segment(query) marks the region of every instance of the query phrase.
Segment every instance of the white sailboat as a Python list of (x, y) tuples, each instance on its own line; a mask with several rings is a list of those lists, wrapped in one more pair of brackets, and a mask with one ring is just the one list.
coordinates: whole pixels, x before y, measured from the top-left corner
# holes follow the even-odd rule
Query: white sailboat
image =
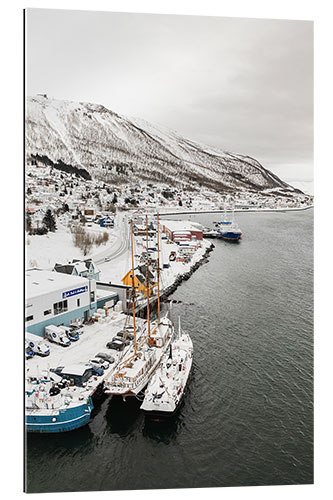
[[(132, 306), (134, 337), (134, 346), (128, 351), (124, 360), (120, 363), (115, 372), (111, 374), (109, 378), (105, 379), (104, 386), (104, 392), (107, 394), (126, 396), (135, 395), (139, 394), (147, 385), (152, 375), (158, 366), (164, 354), (169, 347), (174, 331), (173, 322), (166, 316), (161, 319), (160, 314), (160, 300), (159, 277), (160, 270), (159, 255), (159, 216), (157, 219), (157, 248), (158, 252), (157, 265), (158, 318), (156, 323), (151, 324), (150, 317), (150, 309), (149, 298), (150, 294), (149, 275), (149, 259), (147, 250), (147, 275), (146, 284), (147, 306), (147, 326), (145, 330), (138, 339), (135, 317), (135, 302), (136, 292), (134, 280), (133, 223), (131, 222), (132, 282)], [(148, 222), (146, 217), (146, 245), (148, 249)]]
[(182, 400), (191, 371), (193, 355), (193, 346), (192, 341), (189, 335), (181, 330), (179, 320), (179, 330), (178, 334), (170, 344), (170, 349), (164, 355), (158, 368), (151, 379), (145, 392), (145, 396), (142, 404), (140, 408), (144, 411), (145, 415), (154, 418), (163, 418), (171, 416), (175, 414)]

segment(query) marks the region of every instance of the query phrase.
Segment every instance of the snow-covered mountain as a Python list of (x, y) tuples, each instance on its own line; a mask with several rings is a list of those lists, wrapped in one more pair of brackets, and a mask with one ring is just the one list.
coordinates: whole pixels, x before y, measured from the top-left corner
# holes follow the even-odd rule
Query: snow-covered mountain
[(172, 131), (157, 127), (141, 120), (124, 118), (101, 105), (57, 100), (39, 95), (27, 98), (26, 113), (26, 153), (28, 161), (37, 160), (65, 169), (71, 169), (86, 178), (93, 177), (114, 183), (147, 181), (165, 183), (171, 185), (180, 184), (185, 188), (205, 187), (221, 192), (258, 191), (274, 189), (291, 195), (297, 191), (266, 169), (256, 160), (246, 155), (236, 154), (205, 146), (184, 138)]

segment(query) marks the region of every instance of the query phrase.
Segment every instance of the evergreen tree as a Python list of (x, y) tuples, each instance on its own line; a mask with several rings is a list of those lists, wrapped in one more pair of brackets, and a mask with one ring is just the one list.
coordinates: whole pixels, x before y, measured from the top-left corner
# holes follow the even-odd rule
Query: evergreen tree
[(42, 222), (48, 230), (54, 232), (56, 229), (56, 223), (53, 215), (50, 209), (47, 210)]

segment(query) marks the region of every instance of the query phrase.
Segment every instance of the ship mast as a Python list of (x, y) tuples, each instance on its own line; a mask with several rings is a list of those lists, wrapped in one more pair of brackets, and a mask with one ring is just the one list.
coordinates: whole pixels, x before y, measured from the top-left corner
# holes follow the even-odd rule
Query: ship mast
[(158, 304), (158, 325), (160, 322), (160, 262), (159, 257), (160, 253), (159, 242), (159, 214), (157, 214), (157, 284)]
[(146, 285), (147, 305), (147, 312), (148, 332), (148, 336), (150, 339), (150, 314), (149, 293), (149, 265), (148, 244), (148, 217), (146, 214)]
[(133, 223), (131, 219), (131, 248), (132, 268), (132, 300), (133, 318), (134, 338), (134, 353), (136, 356), (137, 350), (136, 327), (135, 312), (135, 291), (134, 270), (134, 262), (133, 241)]

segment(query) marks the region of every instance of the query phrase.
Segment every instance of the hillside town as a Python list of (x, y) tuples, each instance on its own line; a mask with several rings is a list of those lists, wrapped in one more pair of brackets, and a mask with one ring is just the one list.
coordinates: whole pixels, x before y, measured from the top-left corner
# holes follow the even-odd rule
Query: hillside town
[(313, 196), (302, 193), (293, 193), (289, 196), (280, 192), (278, 188), (259, 192), (244, 191), (236, 193), (221, 194), (207, 189), (190, 190), (151, 183), (137, 183), (121, 185), (109, 185), (100, 180), (85, 180), (76, 176), (42, 164), (40, 165), (28, 165), (26, 179), (26, 212), (28, 216), (28, 226), (29, 230), (41, 231), (43, 218), (47, 209), (51, 210), (61, 223), (67, 226), (72, 221), (78, 221), (83, 224), (98, 223), (101, 227), (112, 225), (112, 218), (117, 211), (140, 210), (145, 212), (196, 211), (267, 209), (272, 210), (280, 210), (294, 208), (303, 208), (313, 205)]

